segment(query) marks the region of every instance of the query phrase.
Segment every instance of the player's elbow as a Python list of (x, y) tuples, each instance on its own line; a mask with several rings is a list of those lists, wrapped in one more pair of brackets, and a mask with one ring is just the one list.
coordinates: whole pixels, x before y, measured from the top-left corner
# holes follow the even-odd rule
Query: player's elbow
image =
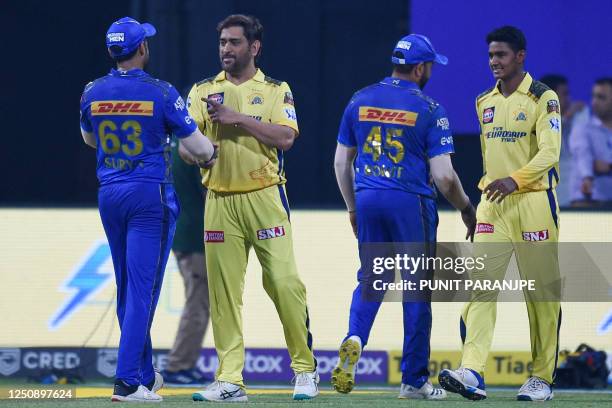
[(283, 134), (281, 136), (279, 141), (278, 142), (276, 147), (282, 150), (282, 151), (286, 151), (290, 149), (293, 145), (296, 137), (297, 137), (297, 134), (293, 129), (287, 128)]
[(435, 172), (432, 174), (434, 182), (439, 191), (444, 195), (450, 192), (453, 188), (455, 181), (454, 171), (452, 169), (448, 171)]

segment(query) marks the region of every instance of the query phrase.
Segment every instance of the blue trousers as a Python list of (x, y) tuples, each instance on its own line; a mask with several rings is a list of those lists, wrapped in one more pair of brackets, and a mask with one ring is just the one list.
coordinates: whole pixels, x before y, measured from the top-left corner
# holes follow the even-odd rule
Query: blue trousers
[(179, 205), (172, 185), (146, 182), (119, 182), (101, 186), (99, 190), (99, 209), (101, 218), (111, 251), (117, 288), (117, 314), (121, 332), (118, 354), (116, 377), (129, 385), (148, 384), (154, 377), (150, 330), (162, 284), (164, 272), (170, 251), (175, 229), (175, 222), (179, 212)]
[[(436, 201), (418, 195), (396, 190), (378, 190), (370, 189), (357, 192), (356, 199), (356, 209), (360, 257), (363, 266), (365, 247), (370, 243), (421, 243), (425, 249), (435, 247), (438, 219)], [(430, 301), (407, 301), (402, 303), (404, 332), (403, 351), (401, 364), (402, 382), (419, 388), (428, 380), (429, 374), (428, 366), (430, 353), (430, 340), (432, 316)], [(371, 290), (371, 274), (366, 273), (363, 267), (358, 272), (358, 285), (353, 294), (350, 312), (348, 337), (355, 335), (361, 338), (363, 346), (367, 344), (372, 326), (382, 302), (367, 297), (366, 292)], [(431, 252), (425, 256), (434, 256)]]

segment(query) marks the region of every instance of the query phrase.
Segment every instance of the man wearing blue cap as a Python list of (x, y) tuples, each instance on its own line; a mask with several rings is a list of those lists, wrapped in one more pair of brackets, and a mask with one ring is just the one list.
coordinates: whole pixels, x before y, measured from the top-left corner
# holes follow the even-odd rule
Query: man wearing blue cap
[[(402, 38), (397, 44), (392, 55), (393, 69), (392, 75), (355, 93), (346, 108), (340, 125), (335, 160), (336, 178), (348, 210), (350, 222), (358, 241), (362, 267), (358, 272), (358, 285), (354, 292), (350, 309), (349, 330), (340, 348), (338, 364), (332, 373), (332, 384), (338, 392), (349, 393), (355, 385), (355, 368), (363, 348), (367, 344), (371, 328), (385, 293), (375, 283), (381, 276), (375, 275), (366, 260), (371, 249), (367, 243), (415, 243), (426, 257), (434, 256), (437, 222), (436, 191), (430, 179), (451, 204), (461, 211), (462, 218), (468, 230), (466, 238), (473, 238), (476, 221), (474, 208), (464, 191), (452, 165), (450, 154), (454, 152), (453, 140), (445, 109), (421, 91), (431, 76), (433, 62), (447, 65), (447, 58), (436, 53), (429, 39), (422, 35), (412, 34)], [(401, 364), (402, 382), (399, 398), (443, 400), (446, 396), (445, 390), (434, 388), (428, 380), (429, 374), (428, 366), (430, 350), (431, 308), (429, 297), (408, 301), (403, 297), (404, 344)], [(418, 271), (430, 276), (431, 270)]]
[(117, 314), (121, 330), (116, 375), (112, 401), (159, 402), (163, 398), (155, 393), (163, 384), (163, 379), (153, 368), (150, 330), (174, 233), (179, 207), (173, 187), (170, 157), (169, 133), (173, 133), (180, 141), (184, 157), (203, 167), (213, 166), (216, 150), (209, 140), (200, 132), (187, 110), (183, 100), (171, 84), (151, 77), (143, 70), (149, 59), (147, 39), (156, 33), (154, 26), (125, 17), (112, 24), (105, 37), (108, 51), (117, 66), (109, 74), (86, 85), (80, 104), (80, 125), (84, 142), (97, 150), (97, 175), (100, 185), (98, 198), (100, 215), (111, 250), (117, 287)]

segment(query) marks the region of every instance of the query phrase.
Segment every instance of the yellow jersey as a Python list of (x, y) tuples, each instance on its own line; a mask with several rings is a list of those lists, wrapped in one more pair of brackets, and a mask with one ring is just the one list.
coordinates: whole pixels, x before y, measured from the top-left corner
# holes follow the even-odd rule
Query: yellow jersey
[(480, 135), (484, 173), (479, 184), (479, 189), (483, 190), (492, 181), (510, 176), (518, 184), (518, 189), (515, 193), (544, 190), (555, 187), (559, 180), (559, 161), (561, 141), (561, 124), (560, 107), (557, 94), (542, 83), (535, 80), (527, 73), (516, 91), (507, 97), (500, 92), (500, 83), (478, 96), (476, 102), (476, 108), (481, 131)]
[(237, 126), (212, 123), (207, 111), (207, 105), (204, 98), (212, 99), (227, 106), (236, 111), (250, 116), (259, 121), (287, 126), (298, 132), (298, 128), (292, 93), (287, 83), (270, 78), (258, 69), (254, 77), (238, 86), (227, 80), (224, 70), (215, 76), (196, 83), (191, 89), (187, 103), (190, 115), (194, 118), (200, 130), (215, 144), (219, 145), (219, 154), (215, 166), (209, 170), (202, 170), (202, 182), (207, 188), (216, 192), (238, 193), (258, 190), (274, 185), (285, 183), (283, 151), (279, 149), (263, 144), (245, 130)]

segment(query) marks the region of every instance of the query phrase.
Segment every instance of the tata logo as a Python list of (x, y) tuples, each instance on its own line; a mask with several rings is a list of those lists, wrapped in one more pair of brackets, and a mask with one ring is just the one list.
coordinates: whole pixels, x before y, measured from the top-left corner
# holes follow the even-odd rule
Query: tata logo
[(154, 101), (94, 101), (91, 106), (91, 112), (92, 116), (111, 115), (122, 115), (145, 116), (153, 116)]
[(17, 348), (2, 348), (0, 351), (0, 373), (4, 376), (9, 376), (16, 373), (20, 370), (21, 350)]
[(524, 241), (541, 241), (548, 240), (549, 238), (549, 234), (548, 230), (541, 230), (543, 231), (529, 232), (522, 232), (522, 237)]
[(257, 233), (258, 240), (265, 240), (284, 236), (285, 234), (285, 230), (283, 226), (279, 226), (271, 228), (263, 229), (258, 230)]
[(415, 126), (418, 115), (418, 113), (409, 111), (388, 109), (366, 106), (359, 107), (359, 121), (364, 122), (375, 122), (399, 124), (407, 126)]
[(476, 233), (494, 233), (494, 226), (493, 224), (483, 223), (478, 223), (476, 226)]
[(224, 231), (205, 231), (205, 233), (204, 238), (205, 242), (214, 243), (220, 243), (224, 242)]

